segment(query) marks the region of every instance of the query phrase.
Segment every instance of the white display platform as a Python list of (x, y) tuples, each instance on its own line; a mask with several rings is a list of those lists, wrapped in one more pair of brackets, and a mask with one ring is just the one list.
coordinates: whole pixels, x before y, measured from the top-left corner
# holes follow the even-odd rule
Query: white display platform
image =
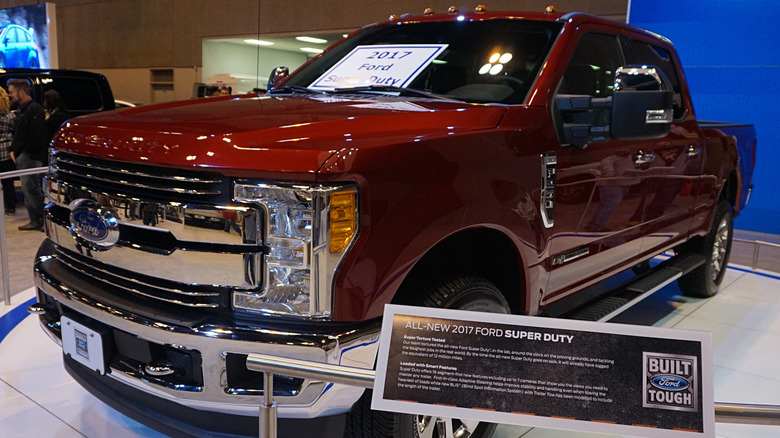
[[(730, 266), (719, 295), (707, 300), (682, 297), (675, 283), (666, 287), (619, 316), (618, 321), (711, 332), (713, 337), (715, 401), (722, 402), (780, 405), (780, 275), (750, 271), (736, 266)], [(63, 370), (60, 348), (45, 335), (34, 317), (27, 316), (11, 329), (0, 322), (0, 434), (3, 438), (42, 437), (159, 437), (164, 436), (122, 415), (86, 392)], [(530, 438), (607, 437), (602, 435), (512, 426), (499, 426), (495, 438)], [(774, 438), (780, 435), (780, 427), (717, 423), (716, 436), (726, 438)], [(0, 320), (12, 312), (19, 317), (22, 305), (34, 297), (33, 288), (13, 297), (11, 306), (0, 305)]]

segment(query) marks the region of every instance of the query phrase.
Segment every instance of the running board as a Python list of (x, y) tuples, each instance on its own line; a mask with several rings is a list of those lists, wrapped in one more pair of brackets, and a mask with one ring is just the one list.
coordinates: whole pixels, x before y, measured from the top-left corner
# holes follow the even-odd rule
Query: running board
[(681, 256), (676, 256), (661, 263), (651, 270), (639, 275), (627, 282), (568, 312), (558, 316), (560, 318), (602, 322), (608, 321), (655, 292), (705, 263), (706, 257), (696, 254)]

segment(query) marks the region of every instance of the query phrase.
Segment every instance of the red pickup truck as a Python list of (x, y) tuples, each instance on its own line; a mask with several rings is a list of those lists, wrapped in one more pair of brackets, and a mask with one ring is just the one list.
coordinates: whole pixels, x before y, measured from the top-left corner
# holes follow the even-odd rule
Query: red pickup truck
[[(663, 37), (625, 24), (584, 14), (477, 11), (395, 18), (360, 29), (284, 78), (267, 95), (207, 98), (85, 116), (70, 121), (53, 140), (48, 186), (47, 240), (41, 245), (35, 267), (39, 303), (32, 307), (46, 332), (63, 347), (65, 367), (78, 382), (110, 405), (166, 433), (218, 436), (257, 434), (257, 408), (263, 392), (262, 374), (246, 369), (247, 354), (256, 353), (371, 369), (375, 364), (381, 314), (388, 303), (534, 315), (545, 314), (620, 273), (629, 272), (661, 253), (674, 251), (670, 264), (684, 293), (704, 297), (716, 294), (729, 257), (733, 219), (747, 203), (756, 145), (753, 126), (698, 122), (675, 48)], [(362, 389), (292, 376), (275, 376), (274, 385), (281, 435), (297, 436), (314, 427), (325, 436), (431, 436), (438, 423), (425, 417), (371, 411)], [(455, 435), (489, 433), (491, 425), (449, 419)]]

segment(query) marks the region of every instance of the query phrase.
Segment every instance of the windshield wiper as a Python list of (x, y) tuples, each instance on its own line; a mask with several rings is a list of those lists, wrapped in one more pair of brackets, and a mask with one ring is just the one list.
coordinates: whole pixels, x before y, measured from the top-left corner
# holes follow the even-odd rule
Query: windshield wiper
[(273, 90), (268, 91), (268, 94), (290, 94), (295, 93), (318, 94), (324, 94), (321, 90), (316, 90), (301, 86), (282, 86), (282, 87), (271, 89)]
[(432, 99), (457, 101), (458, 100), (445, 96), (439, 95), (424, 91), (415, 89), (394, 86), (376, 85), (344, 88), (336, 88), (331, 92), (335, 94), (354, 93), (385, 94), (389, 94), (397, 96), (401, 96), (424, 97)]

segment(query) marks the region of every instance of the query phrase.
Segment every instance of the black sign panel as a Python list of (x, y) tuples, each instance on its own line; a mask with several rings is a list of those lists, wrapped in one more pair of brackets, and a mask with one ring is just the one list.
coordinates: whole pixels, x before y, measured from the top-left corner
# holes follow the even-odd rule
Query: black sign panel
[(639, 436), (714, 436), (714, 412), (712, 394), (711, 340), (708, 333), (644, 327), (399, 306), (388, 306), (383, 326), (373, 408), (412, 413), (474, 419), (485, 421), (609, 433), (628, 433)]

